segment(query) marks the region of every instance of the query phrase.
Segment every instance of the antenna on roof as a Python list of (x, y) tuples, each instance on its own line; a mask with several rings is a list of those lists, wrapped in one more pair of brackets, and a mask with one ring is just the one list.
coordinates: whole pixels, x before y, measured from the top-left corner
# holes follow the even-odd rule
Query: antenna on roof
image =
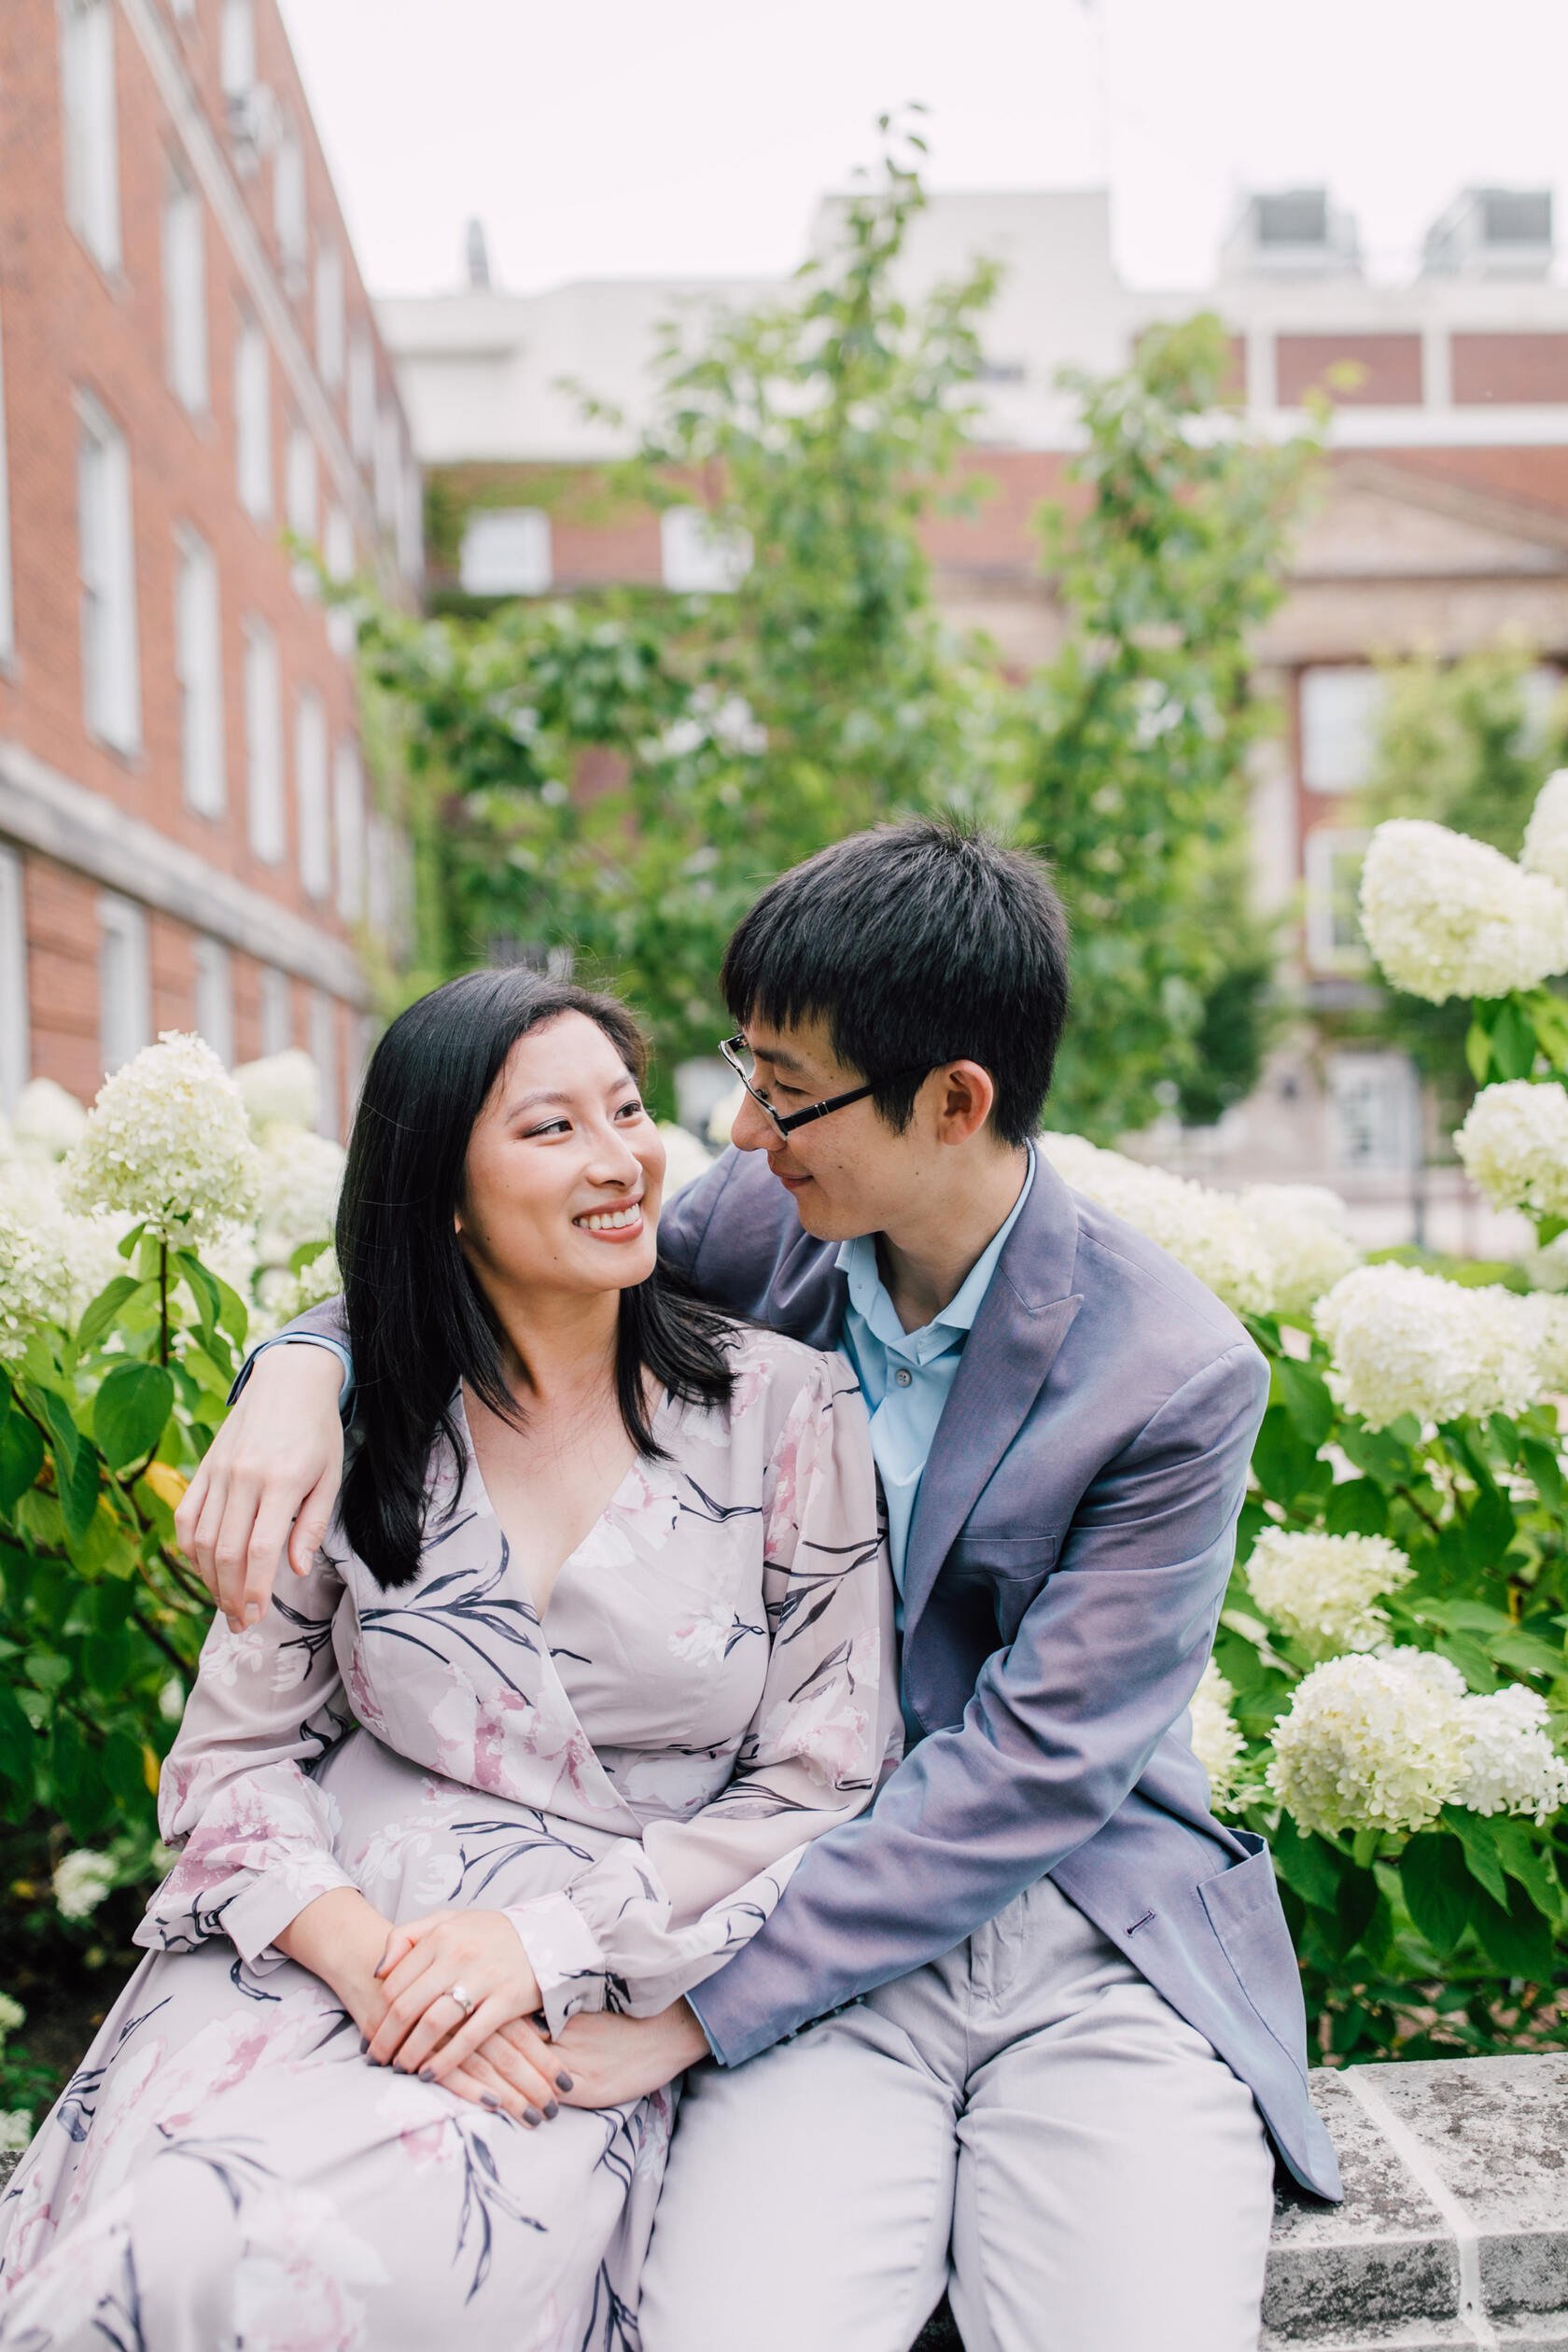
[(470, 217), (466, 224), (465, 240), (465, 261), (467, 285), (476, 288), (488, 288), (491, 284), (490, 263), (483, 223), (477, 217)]

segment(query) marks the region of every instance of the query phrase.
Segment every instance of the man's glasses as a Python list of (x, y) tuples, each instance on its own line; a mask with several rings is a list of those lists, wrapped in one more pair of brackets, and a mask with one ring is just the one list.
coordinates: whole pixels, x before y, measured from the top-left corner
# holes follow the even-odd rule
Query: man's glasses
[[(756, 1060), (743, 1034), (739, 1033), (721, 1043), (720, 1052), (753, 1101), (759, 1106), (781, 1139), (786, 1138), (794, 1130), (871, 1096), (875, 1090), (871, 1085), (862, 1085), (791, 1113), (779, 1114), (754, 1083)], [(911, 1071), (895, 1073), (902, 1076), (917, 1074)]]

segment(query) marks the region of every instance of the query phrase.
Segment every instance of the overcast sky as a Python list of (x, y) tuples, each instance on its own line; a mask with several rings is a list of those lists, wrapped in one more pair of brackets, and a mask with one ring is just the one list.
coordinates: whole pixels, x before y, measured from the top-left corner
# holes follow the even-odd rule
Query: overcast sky
[(813, 201), (875, 153), (875, 117), (913, 98), (928, 105), (932, 185), (955, 188), (1075, 186), (1111, 178), (1123, 273), (1139, 285), (1201, 285), (1239, 187), (1325, 180), (1359, 216), (1370, 263), (1381, 274), (1408, 274), (1422, 227), (1461, 182), (1553, 183), (1568, 233), (1568, 0), (281, 0), (367, 279), (374, 292), (424, 291), (456, 282), (466, 217), (484, 219), (497, 281), (525, 292), (576, 276), (772, 273), (798, 261)]

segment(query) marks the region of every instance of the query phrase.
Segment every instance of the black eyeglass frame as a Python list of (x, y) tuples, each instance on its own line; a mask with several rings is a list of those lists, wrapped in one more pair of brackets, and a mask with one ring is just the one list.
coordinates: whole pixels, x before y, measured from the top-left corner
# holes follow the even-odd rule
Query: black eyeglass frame
[[(738, 1062), (737, 1054), (742, 1050), (749, 1051), (743, 1033), (738, 1032), (720, 1043), (719, 1051), (752, 1100), (763, 1111), (780, 1138), (786, 1138), (794, 1130), (871, 1096), (876, 1089), (867, 1083), (791, 1113), (780, 1114), (752, 1084)], [(911, 1071), (894, 1074), (900, 1076), (917, 1074)], [(927, 1075), (924, 1068), (918, 1074)]]

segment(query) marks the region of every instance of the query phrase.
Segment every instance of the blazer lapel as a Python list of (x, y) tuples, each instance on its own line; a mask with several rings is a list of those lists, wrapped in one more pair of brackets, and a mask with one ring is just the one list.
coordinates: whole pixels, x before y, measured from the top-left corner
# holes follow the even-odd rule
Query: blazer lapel
[(1048, 1162), (1037, 1150), (1035, 1178), (1029, 1198), (1003, 1251), (968, 1340), (922, 1476), (905, 1558), (904, 1602), (906, 1645), (948, 1551), (966, 1522), (984, 1487), (1007, 1451), (1031, 1409), (1083, 1299), (1069, 1290), (1076, 1257), (1077, 1220), (1071, 1196)]

